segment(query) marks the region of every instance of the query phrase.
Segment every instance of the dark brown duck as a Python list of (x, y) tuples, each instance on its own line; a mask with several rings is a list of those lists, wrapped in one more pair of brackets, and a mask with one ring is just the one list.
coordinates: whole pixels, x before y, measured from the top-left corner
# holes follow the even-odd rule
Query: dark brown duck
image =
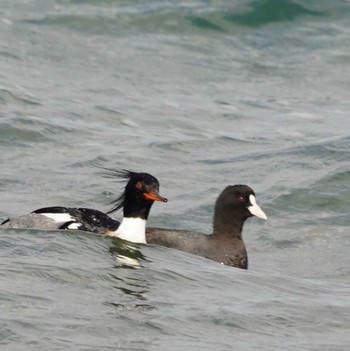
[(250, 217), (254, 216), (267, 220), (266, 215), (257, 204), (254, 191), (248, 185), (234, 185), (225, 188), (216, 201), (213, 222), (213, 233), (210, 235), (201, 234), (188, 231), (156, 228), (147, 228), (146, 235), (147, 243), (160, 245), (173, 248), (207, 258), (214, 261), (230, 266), (248, 269), (248, 260), (247, 253), (242, 236), (243, 225), (246, 219)]

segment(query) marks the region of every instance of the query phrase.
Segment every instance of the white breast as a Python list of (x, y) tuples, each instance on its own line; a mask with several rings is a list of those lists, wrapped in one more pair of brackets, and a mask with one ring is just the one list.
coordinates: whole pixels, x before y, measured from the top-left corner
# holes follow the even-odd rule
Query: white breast
[(146, 244), (146, 220), (139, 218), (123, 218), (122, 222), (118, 228), (115, 232), (110, 232), (107, 234), (114, 236), (121, 238), (121, 239), (136, 243), (141, 243)]

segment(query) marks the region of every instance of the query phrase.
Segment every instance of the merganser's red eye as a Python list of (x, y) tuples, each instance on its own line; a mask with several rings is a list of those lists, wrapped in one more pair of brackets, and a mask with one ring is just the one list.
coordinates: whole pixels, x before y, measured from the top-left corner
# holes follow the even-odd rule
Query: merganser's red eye
[(239, 199), (240, 203), (244, 203), (245, 202), (245, 198), (243, 196), (239, 196)]
[(140, 181), (139, 180), (136, 184), (136, 188), (140, 190), (142, 189), (142, 182)]

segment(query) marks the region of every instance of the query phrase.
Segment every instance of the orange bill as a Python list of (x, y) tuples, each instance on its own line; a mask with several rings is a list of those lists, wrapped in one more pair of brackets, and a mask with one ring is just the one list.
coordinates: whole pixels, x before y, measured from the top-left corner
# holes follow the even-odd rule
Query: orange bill
[(167, 202), (168, 201), (167, 198), (160, 196), (157, 192), (153, 191), (146, 193), (143, 194), (143, 195), (146, 199), (150, 200), (155, 201)]

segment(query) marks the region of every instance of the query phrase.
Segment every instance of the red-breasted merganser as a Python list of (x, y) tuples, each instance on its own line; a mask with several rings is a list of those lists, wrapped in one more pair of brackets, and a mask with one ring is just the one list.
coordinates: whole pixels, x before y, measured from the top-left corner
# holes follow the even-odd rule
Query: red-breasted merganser
[(29, 214), (17, 217), (10, 218), (4, 221), (1, 225), (2, 227), (13, 228), (49, 229), (57, 229), (80, 230), (111, 235), (135, 243), (146, 243), (145, 230), (147, 221), (151, 207), (155, 201), (167, 202), (167, 199), (159, 195), (159, 182), (155, 177), (147, 173), (138, 173), (126, 170), (119, 171), (119, 170), (106, 169), (109, 176), (122, 178), (128, 180), (125, 190), (114, 202), (114, 206), (108, 214), (123, 208), (123, 218), (121, 223), (102, 212), (94, 209), (86, 208), (54, 207), (47, 207), (36, 210)]
[(157, 228), (147, 228), (146, 235), (147, 244), (155, 244), (173, 248), (201, 256), (226, 265), (240, 268), (247, 269), (248, 265), (248, 258), (244, 242), (242, 238), (242, 232), (244, 221), (250, 217), (255, 216), (266, 220), (267, 216), (257, 204), (254, 191), (248, 185), (236, 185), (226, 187), (219, 196), (216, 202), (215, 207), (213, 223), (213, 233), (210, 235), (201, 234), (188, 231)]

